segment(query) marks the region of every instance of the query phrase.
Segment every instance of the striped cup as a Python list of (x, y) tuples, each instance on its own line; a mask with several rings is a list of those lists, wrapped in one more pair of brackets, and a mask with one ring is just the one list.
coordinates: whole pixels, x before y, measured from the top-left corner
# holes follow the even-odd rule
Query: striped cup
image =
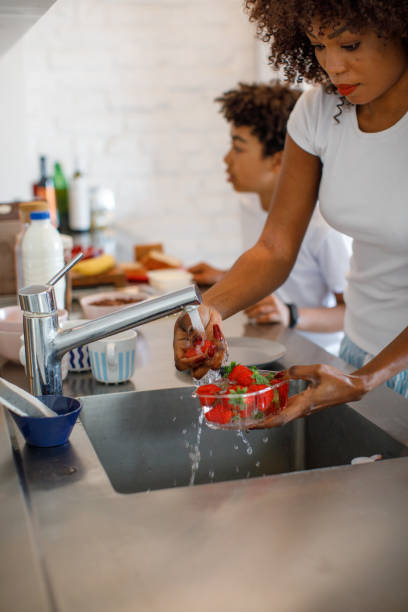
[(135, 367), (136, 338), (138, 334), (133, 330), (129, 330), (88, 344), (92, 374), (95, 379), (104, 383), (120, 383), (129, 380), (133, 375)]

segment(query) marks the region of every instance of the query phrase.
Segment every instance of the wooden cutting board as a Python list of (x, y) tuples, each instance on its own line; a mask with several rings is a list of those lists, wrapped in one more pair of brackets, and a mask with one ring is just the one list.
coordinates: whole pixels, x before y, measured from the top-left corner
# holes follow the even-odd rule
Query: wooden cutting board
[(88, 276), (76, 273), (71, 271), (72, 287), (83, 287), (103, 285), (113, 285), (116, 287), (123, 287), (127, 285), (127, 279), (125, 273), (118, 267), (116, 266), (109, 271), (102, 274)]

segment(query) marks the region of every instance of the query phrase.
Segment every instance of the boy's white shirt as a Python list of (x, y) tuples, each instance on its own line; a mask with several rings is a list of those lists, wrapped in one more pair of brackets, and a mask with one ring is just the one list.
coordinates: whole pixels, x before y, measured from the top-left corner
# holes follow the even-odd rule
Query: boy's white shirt
[[(303, 240), (297, 259), (289, 277), (285, 282), (275, 293), (284, 303), (295, 303), (299, 307), (331, 307), (336, 305), (336, 299), (334, 293), (344, 293), (351, 249), (351, 240), (330, 227), (324, 220), (316, 207)], [(243, 251), (253, 246), (258, 239), (262, 231), (268, 214), (261, 208), (259, 196), (255, 194), (240, 194), (240, 209)], [(326, 333), (304, 332), (298, 331), (307, 338), (334, 354), (338, 354), (339, 346), (344, 332)]]

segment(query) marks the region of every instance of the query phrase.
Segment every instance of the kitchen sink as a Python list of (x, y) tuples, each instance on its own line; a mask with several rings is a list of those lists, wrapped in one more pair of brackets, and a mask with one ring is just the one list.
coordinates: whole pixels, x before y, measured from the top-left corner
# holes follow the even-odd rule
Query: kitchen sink
[[(196, 399), (191, 397), (193, 387), (139, 392), (125, 392), (83, 397), (83, 407), (80, 418), (113, 487), (119, 493), (129, 493), (232, 480), (349, 464), (354, 457), (379, 454), (385, 459), (407, 455), (407, 448), (347, 405), (332, 407), (308, 417), (294, 421), (281, 428), (240, 432), (211, 430), (200, 417), (200, 407)], [(301, 381), (292, 381), (290, 394), (300, 391)]]

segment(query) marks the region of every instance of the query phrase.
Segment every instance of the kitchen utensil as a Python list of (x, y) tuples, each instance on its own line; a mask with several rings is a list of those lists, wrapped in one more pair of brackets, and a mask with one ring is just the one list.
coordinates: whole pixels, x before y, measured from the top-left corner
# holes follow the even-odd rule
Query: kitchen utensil
[(16, 414), (29, 417), (55, 417), (55, 412), (34, 396), (19, 387), (0, 377), (0, 402), (2, 403)]
[(33, 446), (45, 447), (58, 446), (67, 442), (82, 406), (82, 401), (66, 396), (46, 395), (48, 396), (40, 396), (41, 402), (45, 403), (54, 415), (50, 418), (43, 417), (21, 416), (14, 412), (11, 415), (25, 439), (27, 443)]

